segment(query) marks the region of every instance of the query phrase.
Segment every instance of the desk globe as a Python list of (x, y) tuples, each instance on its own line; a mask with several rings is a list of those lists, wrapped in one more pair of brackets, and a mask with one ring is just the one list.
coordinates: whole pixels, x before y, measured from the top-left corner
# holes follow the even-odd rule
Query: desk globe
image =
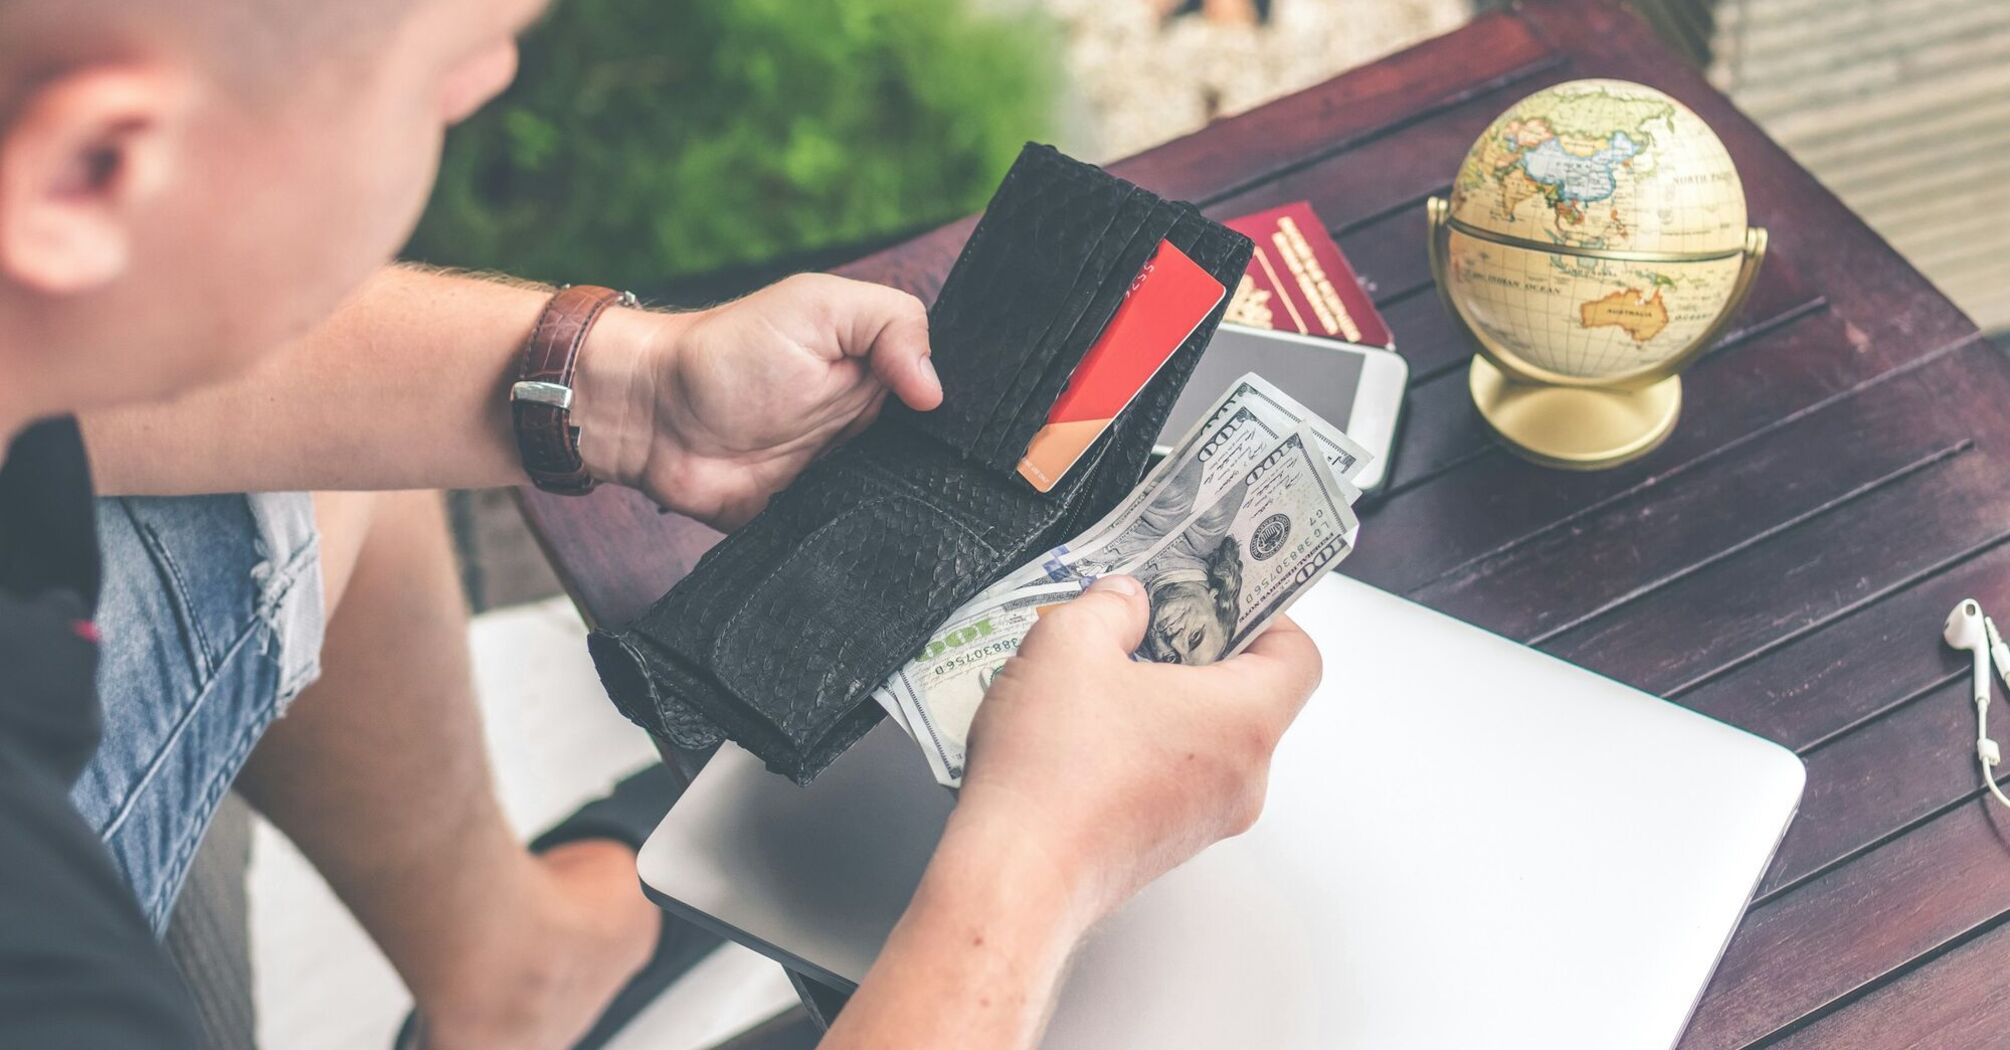
[(1576, 469), (1613, 467), (1650, 452), (1672, 431), (1681, 408), (1680, 370), (1716, 340), (1749, 291), (1764, 254), (1765, 231), (1747, 227), (1743, 184), (1717, 135), (1687, 107), (1654, 88), (1618, 80), (1578, 80), (1537, 91), (1503, 113), (1474, 144), (1458, 171), (1449, 200), (1429, 200), (1431, 266), (1447, 307), (1479, 347), (1469, 372), (1472, 397), (1486, 423), (1513, 451), (1544, 465)]

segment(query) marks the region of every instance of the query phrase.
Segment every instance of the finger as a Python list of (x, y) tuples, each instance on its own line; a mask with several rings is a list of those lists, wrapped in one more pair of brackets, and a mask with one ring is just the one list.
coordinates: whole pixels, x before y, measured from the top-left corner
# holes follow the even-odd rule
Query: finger
[(1142, 585), (1131, 576), (1104, 576), (1078, 597), (1043, 615), (1024, 643), (1037, 649), (1056, 643), (1127, 656), (1141, 644), (1149, 617), (1149, 605)]
[(1294, 719), (1320, 681), (1323, 671), (1321, 654), (1315, 642), (1288, 617), (1279, 616), (1239, 655), (1208, 668), (1220, 672), (1234, 691), (1270, 708), (1278, 720), (1276, 724), (1279, 732)]
[(839, 292), (849, 299), (852, 332), (843, 345), (846, 355), (864, 356), (878, 380), (911, 408), (925, 412), (941, 404), (944, 392), (932, 363), (926, 310), (916, 297), (888, 286), (851, 281)]

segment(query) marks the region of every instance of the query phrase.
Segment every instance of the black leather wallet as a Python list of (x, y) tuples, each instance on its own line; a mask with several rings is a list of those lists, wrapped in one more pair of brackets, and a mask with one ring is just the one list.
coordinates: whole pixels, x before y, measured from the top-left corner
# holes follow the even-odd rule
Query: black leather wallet
[(891, 404), (868, 430), (812, 465), (754, 520), (725, 539), (645, 614), (625, 626), (592, 634), (590, 648), (608, 692), (628, 718), (682, 746), (697, 748), (731, 737), (782, 774), (806, 784), (883, 716), (869, 693), (923, 646), (929, 631), (984, 586), (1098, 520), (1140, 480), (1156, 435), (1227, 307), (1218, 306), (1057, 486), (1040, 494), (1014, 468), (1073, 371), (1162, 240), (1170, 242), (1232, 290), (1252, 254), (1248, 239), (1206, 219), (1190, 203), (1170, 202), (1045, 146), (1029, 144), (1001, 183), (930, 310), (932, 357), (946, 392), (943, 405), (923, 414)]

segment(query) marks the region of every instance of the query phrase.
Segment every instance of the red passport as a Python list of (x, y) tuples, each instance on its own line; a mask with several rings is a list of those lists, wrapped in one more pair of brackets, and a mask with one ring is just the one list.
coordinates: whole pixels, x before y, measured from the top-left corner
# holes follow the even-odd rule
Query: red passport
[(1343, 255), (1307, 202), (1302, 201), (1224, 222), (1255, 241), (1255, 253), (1232, 298), (1225, 320), (1240, 324), (1393, 349), (1393, 337)]

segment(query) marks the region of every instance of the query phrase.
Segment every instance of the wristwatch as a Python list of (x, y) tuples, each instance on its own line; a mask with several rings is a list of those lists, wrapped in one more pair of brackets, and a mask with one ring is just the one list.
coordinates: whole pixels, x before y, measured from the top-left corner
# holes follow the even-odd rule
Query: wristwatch
[(578, 447), (579, 428), (572, 424), (570, 413), (574, 395), (572, 386), (578, 355), (595, 321), (610, 306), (636, 307), (639, 303), (634, 294), (597, 286), (563, 286), (547, 304), (525, 343), (519, 375), (510, 392), (514, 429), (524, 468), (540, 490), (565, 495), (583, 495), (593, 488), (596, 482), (587, 472)]

